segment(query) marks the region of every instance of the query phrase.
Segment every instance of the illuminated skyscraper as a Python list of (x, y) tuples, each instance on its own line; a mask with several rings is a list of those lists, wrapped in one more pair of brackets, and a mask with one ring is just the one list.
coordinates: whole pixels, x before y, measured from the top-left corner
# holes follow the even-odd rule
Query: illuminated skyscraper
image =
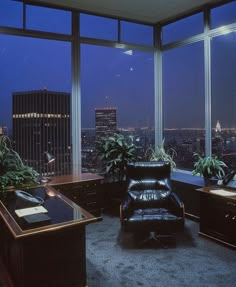
[[(27, 164), (35, 168), (44, 175), (53, 175), (66, 174), (70, 172), (71, 145), (70, 132), (70, 94), (61, 92), (51, 91), (45, 90), (39, 90), (13, 93), (13, 138), (16, 151), (17, 151)], [(47, 151), (54, 155), (56, 158), (55, 162), (51, 165), (46, 165), (44, 158), (44, 153)]]
[(115, 133), (117, 130), (116, 111), (118, 110), (115, 108), (96, 108), (95, 110), (96, 130), (96, 139), (97, 139), (108, 134)]
[(7, 127), (5, 126), (0, 126), (0, 135), (7, 135)]
[(217, 132), (221, 132), (222, 128), (221, 130), (221, 126), (219, 120), (218, 120), (216, 124), (215, 132), (216, 131)]

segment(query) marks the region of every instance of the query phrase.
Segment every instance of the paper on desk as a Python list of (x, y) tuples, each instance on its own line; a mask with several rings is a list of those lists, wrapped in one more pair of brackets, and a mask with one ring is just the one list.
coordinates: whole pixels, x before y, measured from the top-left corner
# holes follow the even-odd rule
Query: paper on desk
[(210, 192), (218, 195), (227, 196), (235, 196), (236, 194), (236, 192), (233, 192), (222, 189), (218, 189), (214, 190), (210, 190)]
[(42, 206), (37, 206), (33, 207), (27, 208), (15, 210), (15, 214), (16, 213), (18, 217), (22, 217), (28, 215), (40, 213), (46, 213), (48, 212), (47, 209), (46, 209)]

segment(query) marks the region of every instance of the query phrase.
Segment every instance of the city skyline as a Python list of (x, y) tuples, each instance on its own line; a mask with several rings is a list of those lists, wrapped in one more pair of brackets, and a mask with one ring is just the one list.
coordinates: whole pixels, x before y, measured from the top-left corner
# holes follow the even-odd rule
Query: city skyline
[[(18, 91), (13, 93), (12, 96), (13, 98), (13, 95), (19, 93), (19, 94), (24, 93), (30, 93), (41, 92), (46, 91), (50, 93), (64, 93), (60, 91), (53, 91), (48, 90), (46, 86), (44, 86), (43, 89), (39, 90), (23, 91)], [(236, 127), (230, 128), (226, 127), (222, 127), (220, 123), (220, 120), (217, 120), (214, 127), (214, 122), (212, 125), (212, 130), (218, 130), (220, 125), (220, 130), (224, 131), (225, 130), (235, 130), (236, 128)], [(195, 127), (190, 127), (192, 128), (187, 127), (173, 128), (169, 127), (171, 128), (163, 128), (163, 130), (205, 130), (205, 128)], [(119, 113), (118, 109), (114, 106), (113, 107), (109, 106), (103, 106), (102, 108), (101, 104), (99, 107), (94, 107), (94, 111), (96, 116), (96, 110), (103, 109), (113, 110), (112, 109), (116, 110), (116, 114), (119, 115)], [(136, 127), (132, 126), (125, 126), (127, 127), (121, 126), (117, 126), (117, 129), (133, 129)], [(4, 128), (7, 130), (11, 129), (11, 125), (5, 125), (0, 123), (0, 125), (1, 131), (3, 127)], [(82, 129), (96, 129), (96, 122), (94, 122), (94, 126), (92, 127), (82, 127)], [(155, 126), (150, 126), (144, 125), (137, 128), (152, 128)], [(12, 119), (15, 117), (13, 112), (12, 110), (11, 119)], [(116, 123), (117, 125), (117, 120)]]

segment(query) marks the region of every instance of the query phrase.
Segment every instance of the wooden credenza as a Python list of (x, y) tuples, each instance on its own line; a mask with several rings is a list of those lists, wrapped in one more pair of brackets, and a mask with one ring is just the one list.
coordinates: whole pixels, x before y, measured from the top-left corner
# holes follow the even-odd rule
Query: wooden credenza
[(90, 213), (96, 217), (101, 217), (101, 189), (100, 184), (103, 178), (103, 177), (90, 173), (84, 173), (77, 175), (55, 176), (46, 184), (53, 187), (60, 192), (77, 204)]
[(199, 234), (207, 237), (235, 249), (236, 247), (236, 190), (226, 188), (214, 187), (205, 187), (200, 189), (200, 230)]

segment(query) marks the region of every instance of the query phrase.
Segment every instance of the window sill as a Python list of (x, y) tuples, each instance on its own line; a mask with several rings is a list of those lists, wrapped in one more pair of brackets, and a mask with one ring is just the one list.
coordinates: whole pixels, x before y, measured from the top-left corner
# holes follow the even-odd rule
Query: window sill
[(204, 185), (204, 181), (203, 177), (199, 176), (195, 176), (190, 173), (185, 172), (178, 170), (172, 172), (171, 179), (175, 181), (184, 183), (193, 185), (199, 187), (203, 187)]

